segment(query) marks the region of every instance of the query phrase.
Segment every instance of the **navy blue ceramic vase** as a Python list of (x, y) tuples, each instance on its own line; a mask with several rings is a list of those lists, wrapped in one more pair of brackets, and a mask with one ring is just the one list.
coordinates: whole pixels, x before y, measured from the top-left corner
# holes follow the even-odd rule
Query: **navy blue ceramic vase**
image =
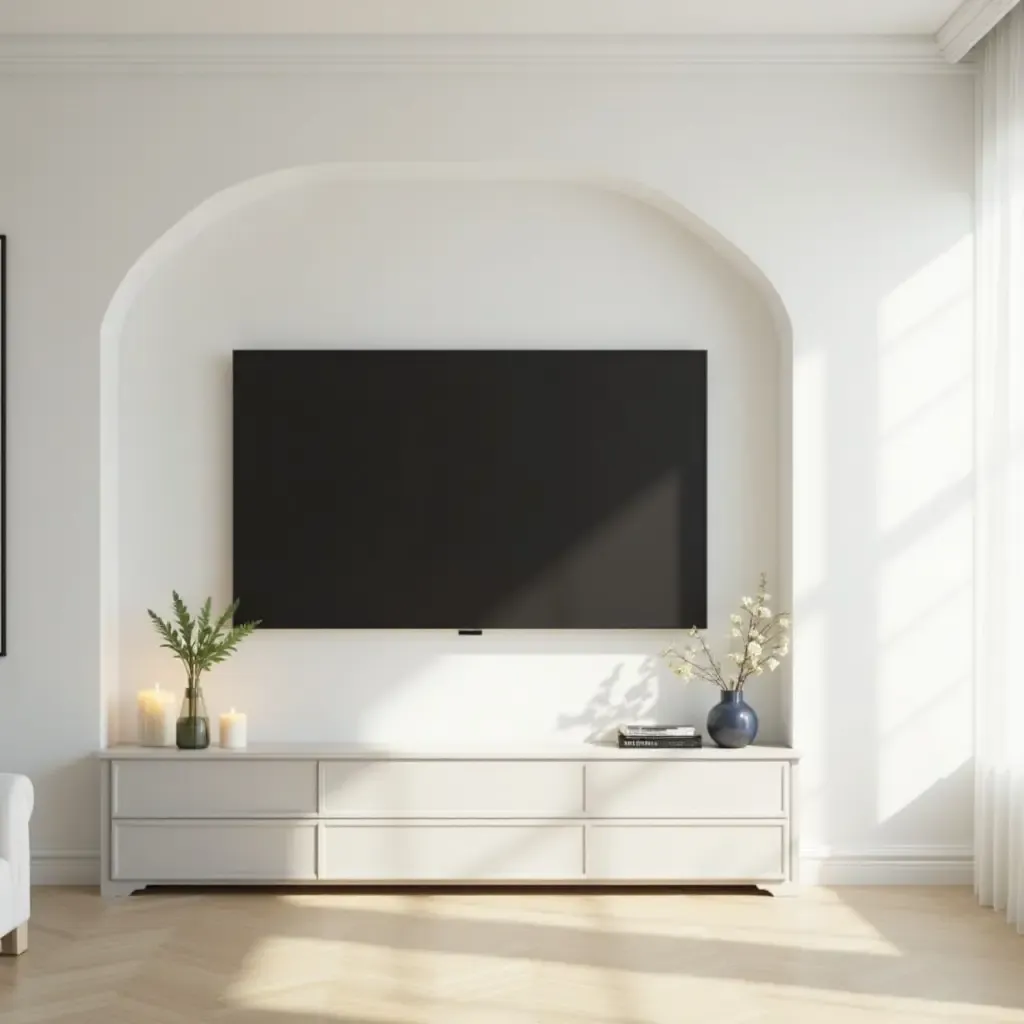
[(718, 747), (734, 749), (744, 747), (754, 742), (758, 729), (758, 719), (754, 710), (744, 701), (742, 690), (722, 690), (719, 702), (710, 710), (707, 721), (707, 730), (710, 737)]

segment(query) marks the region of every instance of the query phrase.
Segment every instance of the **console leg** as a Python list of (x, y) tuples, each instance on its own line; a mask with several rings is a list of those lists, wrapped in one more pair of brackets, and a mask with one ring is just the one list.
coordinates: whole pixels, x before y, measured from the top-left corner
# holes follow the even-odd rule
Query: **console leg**
[(801, 892), (801, 887), (798, 883), (790, 881), (771, 885), (766, 885), (759, 887), (763, 890), (769, 893), (776, 898), (793, 898), (799, 896)]
[(127, 897), (131, 895), (139, 889), (144, 887), (132, 883), (108, 881), (105, 880), (101, 882), (101, 896), (105, 899), (117, 899)]
[(28, 947), (28, 922), (26, 922), (0, 938), (0, 954), (7, 956), (19, 956), (26, 952)]

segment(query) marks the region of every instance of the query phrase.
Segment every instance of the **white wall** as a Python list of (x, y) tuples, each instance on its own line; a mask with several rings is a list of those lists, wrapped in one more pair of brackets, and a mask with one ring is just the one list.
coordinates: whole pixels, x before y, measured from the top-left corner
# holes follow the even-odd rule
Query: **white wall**
[[(461, 180), (326, 181), (302, 175), (222, 217), (157, 268), (111, 341), (119, 346), (119, 555), (121, 736), (134, 736), (134, 693), (155, 677), (181, 690), (179, 667), (157, 647), (143, 609), (166, 607), (172, 587), (198, 600), (212, 592), (220, 605), (230, 600), (230, 364), (234, 347), (581, 347), (696, 347), (709, 349), (709, 602), (714, 622), (726, 621), (738, 593), (751, 590), (762, 568), (777, 578), (778, 378), (779, 339), (765, 298), (706, 243), (651, 206), (591, 185)], [(361, 740), (582, 738), (638, 714), (703, 721), (715, 696), (709, 687), (683, 687), (655, 657), (673, 635), (503, 633), (470, 640), (450, 634), (260, 632), (211, 678), (206, 689), (211, 714), (232, 705), (249, 711), (253, 740)], [(779, 688), (776, 680), (751, 687), (766, 739), (781, 739)], [(746, 486), (760, 494), (756, 504), (740, 500)]]
[[(120, 549), (144, 555), (145, 486), (163, 487), (160, 462), (121, 447), (120, 488), (110, 467), (101, 479), (101, 386), (117, 379), (100, 347), (100, 323), (121, 279), (152, 242), (211, 193), (270, 171), (324, 162), (511, 161), (537, 167), (571, 164), (659, 189), (741, 248), (776, 287), (792, 321), (793, 489), (779, 497), (793, 506), (794, 710), (797, 743), (805, 751), (804, 836), (808, 854), (858, 866), (960, 864), (970, 837), (969, 653), (957, 629), (970, 613), (970, 334), (968, 330), (973, 133), (973, 83), (966, 75), (802, 68), (646, 74), (542, 72), (260, 73), (61, 72), (0, 78), (0, 221), (10, 237), (9, 466), (9, 656), (1, 666), (0, 767), (27, 770), (39, 787), (34, 843), (70, 876), (90, 870), (97, 843), (95, 775), (87, 756), (102, 734), (103, 693), (117, 689), (116, 658), (101, 659), (101, 637), (123, 636), (124, 686), (151, 668), (135, 618), (173, 580), (185, 590), (225, 587), (216, 523), (174, 494), (192, 537), (218, 564), (205, 570), (191, 552), (177, 568), (152, 551), (137, 574)], [(628, 241), (656, 280), (640, 279), (623, 260), (628, 285), (611, 296), (631, 304), (600, 325), (673, 342), (701, 324), (727, 329), (742, 322), (681, 307), (694, 271), (717, 280), (706, 259), (694, 260), (684, 235), (642, 209), (600, 195), (568, 195), (554, 242), (579, 255), (569, 229), (584, 231), (596, 256), (568, 284), (577, 291), (612, 278), (602, 234)], [(142, 355), (170, 322), (185, 330), (174, 340), (196, 367), (236, 341), (206, 332), (204, 318), (173, 306), (174, 297), (209, 301), (195, 271), (240, 242), (220, 227), (195, 243), (196, 268), (183, 259), (157, 277), (127, 320), (121, 385), (149, 389), (167, 354)], [(367, 641), (351, 640), (343, 654), (351, 669), (384, 666), (389, 683), (405, 680), (407, 700), (440, 687), (446, 649), (409, 643), (386, 657)], [(557, 700), (573, 700), (621, 660), (628, 679), (649, 647), (637, 638), (584, 650), (562, 640), (536, 640), (541, 657), (571, 659), (573, 681)], [(600, 326), (591, 309), (561, 310), (548, 302), (516, 314), (520, 326), (561, 334)], [(248, 688), (265, 641), (257, 640), (222, 680), (264, 721), (269, 699)], [(551, 210), (555, 193), (540, 189), (529, 197), (497, 197), (483, 224), (510, 245), (512, 205)], [(496, 643), (487, 660), (515, 684), (532, 658)], [(737, 523), (775, 505), (741, 481), (719, 504), (747, 504)], [(242, 230), (302, 215), (284, 195)], [(102, 424), (109, 453), (137, 414), (126, 400), (121, 421)], [(304, 679), (320, 638), (292, 661), (281, 647), (274, 654)], [(359, 304), (341, 327), (348, 339), (377, 321)], [(326, 343), (323, 318), (281, 322)], [(249, 328), (234, 300), (220, 309), (222, 328)], [(416, 340), (457, 324), (444, 306)], [(477, 193), (446, 191), (462, 222)], [(362, 215), (390, 231), (387, 204), (374, 201)], [(175, 412), (159, 397), (149, 427), (170, 422)], [(444, 261), (433, 279), (450, 290), (455, 263)], [(101, 602), (112, 598), (121, 614), (101, 623)], [(348, 261), (354, 249), (337, 238), (329, 248)], [(383, 729), (376, 704), (359, 721)], [(480, 239), (461, 238), (465, 255), (479, 253)], [(736, 556), (735, 571), (756, 562), (748, 550)], [(389, 330), (411, 326), (390, 308)], [(353, 193), (342, 190), (329, 201), (345, 207)], [(470, 667), (451, 686), (470, 689)], [(720, 297), (741, 286), (722, 278)], [(258, 289), (250, 299), (270, 313)]]

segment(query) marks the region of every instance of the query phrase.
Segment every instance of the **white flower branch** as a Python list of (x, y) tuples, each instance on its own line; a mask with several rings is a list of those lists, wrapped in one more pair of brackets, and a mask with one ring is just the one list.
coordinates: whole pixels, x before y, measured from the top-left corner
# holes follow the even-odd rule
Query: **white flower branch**
[(756, 597), (743, 596), (740, 611), (730, 616), (729, 639), (742, 642), (739, 650), (729, 652), (728, 657), (736, 666), (736, 674), (727, 677), (700, 630), (692, 628), (688, 635), (699, 643), (699, 649), (692, 645), (681, 651), (672, 646), (661, 653), (669, 661), (672, 672), (685, 678), (697, 677), (727, 691), (741, 691), (749, 678), (775, 671), (789, 652), (789, 632), (790, 620), (788, 614), (774, 614), (768, 604), (772, 597), (767, 590), (767, 576), (762, 572)]

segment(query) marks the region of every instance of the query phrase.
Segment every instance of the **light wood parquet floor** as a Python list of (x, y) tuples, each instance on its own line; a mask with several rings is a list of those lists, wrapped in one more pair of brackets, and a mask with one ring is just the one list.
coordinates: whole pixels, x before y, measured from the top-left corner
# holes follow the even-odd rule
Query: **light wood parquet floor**
[(969, 890), (953, 888), (808, 889), (787, 900), (745, 893), (448, 891), (435, 893), (287, 891), (150, 892), (105, 904), (94, 890), (36, 889), (27, 954), (0, 962), (0, 1024), (197, 1024), (585, 1024), (680, 1024), (711, 1019), (718, 1024), (891, 1024), (1024, 1022), (1024, 941), (998, 915), (977, 907)]

